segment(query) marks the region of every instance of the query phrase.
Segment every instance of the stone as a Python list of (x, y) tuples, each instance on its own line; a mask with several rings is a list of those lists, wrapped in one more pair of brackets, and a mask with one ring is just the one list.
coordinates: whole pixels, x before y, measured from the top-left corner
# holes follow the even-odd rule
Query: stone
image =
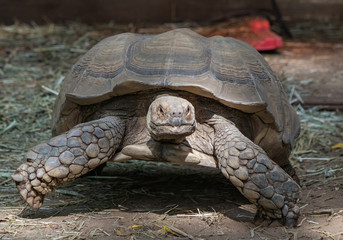
[(87, 160), (84, 156), (80, 156), (76, 158), (75, 159), (73, 162), (75, 164), (83, 166), (87, 163)]
[(65, 146), (66, 144), (66, 137), (63, 133), (63, 135), (61, 135), (51, 138), (48, 142), (49, 145), (54, 147), (58, 147)]
[(231, 147), (229, 150), (229, 155), (233, 156), (237, 156), (237, 158), (240, 154), (239, 150), (235, 149), (237, 148)]
[(294, 213), (290, 211), (289, 211), (287, 215), (287, 218), (294, 219)]
[(75, 157), (70, 151), (66, 151), (62, 153), (59, 157), (60, 162), (66, 165), (67, 165), (71, 164)]
[(300, 211), (300, 208), (298, 206), (294, 206), (293, 208), (293, 212), (297, 215), (299, 215)]
[(59, 167), (53, 169), (48, 172), (48, 173), (51, 177), (60, 178), (64, 178), (69, 174), (69, 170), (68, 168), (63, 166), (59, 166)]
[(272, 169), (274, 167), (273, 164), (269, 158), (268, 160), (268, 157), (264, 155), (262, 155), (262, 154), (257, 157), (257, 162), (262, 164), (266, 166), (268, 169)]
[(72, 138), (68, 138), (67, 144), (69, 148), (78, 147), (82, 146), (81, 145), (81, 142), (79, 138), (80, 137), (70, 137)]
[(255, 173), (265, 173), (267, 170), (266, 166), (258, 163), (256, 164), (255, 165), (253, 169)]
[(95, 158), (99, 153), (99, 146), (95, 144), (91, 144), (87, 147), (86, 151), (87, 155), (91, 158)]
[(260, 189), (265, 188), (268, 186), (268, 182), (266, 177), (265, 174), (254, 174), (251, 178), (252, 182), (257, 185)]
[(241, 187), (241, 189), (244, 185), (242, 181), (236, 177), (234, 176), (230, 176), (230, 178), (229, 178), (232, 184), (237, 187)]
[(272, 198), (273, 199), (271, 199), (278, 208), (282, 208), (284, 204), (284, 197), (276, 193)]
[(278, 208), (274, 203), (274, 202), (270, 200), (263, 197), (262, 198), (258, 200), (258, 204), (259, 204), (265, 208), (268, 209), (278, 209)]
[(67, 133), (67, 138), (73, 137), (77, 137), (81, 136), (83, 132), (82, 132), (80, 128), (76, 128), (69, 130)]
[(81, 173), (81, 171), (82, 171), (84, 167), (80, 165), (73, 164), (69, 166), (69, 169), (71, 173), (75, 175)]
[(236, 177), (243, 181), (248, 179), (249, 175), (247, 169), (244, 167), (240, 167), (239, 169), (235, 170), (234, 174), (235, 174)]
[(100, 128), (99, 127), (95, 127), (93, 134), (98, 138), (101, 138), (105, 136), (105, 135), (104, 131)]
[(261, 189), (260, 192), (263, 196), (267, 198), (271, 198), (275, 192), (274, 188), (272, 186), (268, 186), (268, 187)]
[(88, 162), (89, 169), (90, 167), (92, 169), (97, 167), (100, 163), (100, 159), (96, 158), (94, 158), (92, 159)]
[(92, 140), (93, 135), (88, 132), (84, 132), (81, 136), (82, 141), (86, 144), (88, 145), (89, 144), (93, 141)]
[(269, 216), (271, 219), (275, 219), (276, 217), (274, 213), (274, 212), (267, 211), (266, 213), (268, 217)]
[(61, 163), (60, 163), (58, 158), (56, 157), (49, 157), (46, 162), (45, 161), (44, 167), (46, 171), (50, 171), (50, 170), (55, 168), (61, 165)]
[(241, 159), (245, 159), (249, 160), (254, 158), (255, 156), (255, 154), (253, 150), (249, 148), (245, 149), (244, 151), (240, 152), (239, 158)]
[(246, 147), (246, 143), (242, 142), (237, 142), (235, 145), (236, 148), (241, 151), (245, 150), (247, 146)]

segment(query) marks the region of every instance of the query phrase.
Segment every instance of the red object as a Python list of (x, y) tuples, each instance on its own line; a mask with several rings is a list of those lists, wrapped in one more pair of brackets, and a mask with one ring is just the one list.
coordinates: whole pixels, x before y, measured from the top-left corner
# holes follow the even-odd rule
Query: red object
[(251, 45), (256, 49), (259, 51), (262, 51), (273, 50), (282, 46), (283, 42), (281, 37), (275, 33), (271, 32), (269, 21), (265, 19), (261, 18), (255, 18), (249, 20), (249, 27), (251, 30), (251, 34), (248, 34), (248, 35), (241, 38), (238, 36), (239, 39), (246, 42)]
[(254, 47), (257, 51), (264, 51), (273, 50), (278, 48), (282, 46), (283, 42), (281, 37), (275, 33), (271, 31), (269, 22), (267, 19), (260, 17), (245, 17), (247, 18), (236, 19), (230, 20), (225, 24), (210, 27), (208, 31), (202, 30), (202, 35), (209, 37), (217, 35), (233, 37), (243, 41)]

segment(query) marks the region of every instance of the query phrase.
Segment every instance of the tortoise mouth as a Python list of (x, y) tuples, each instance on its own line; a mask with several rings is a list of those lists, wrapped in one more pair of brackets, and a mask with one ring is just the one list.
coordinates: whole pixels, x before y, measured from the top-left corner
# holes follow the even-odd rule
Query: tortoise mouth
[(191, 135), (196, 129), (196, 121), (191, 122), (193, 123), (183, 123), (179, 125), (172, 125), (168, 123), (161, 124), (157, 124), (152, 122), (151, 121), (149, 125), (150, 127), (150, 133), (153, 138), (157, 141), (170, 142), (181, 142), (187, 136)]

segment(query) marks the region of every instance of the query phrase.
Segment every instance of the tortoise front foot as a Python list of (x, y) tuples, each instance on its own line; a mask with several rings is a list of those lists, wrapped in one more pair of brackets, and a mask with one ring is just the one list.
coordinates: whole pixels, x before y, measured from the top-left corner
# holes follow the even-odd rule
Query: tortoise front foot
[(49, 175), (45, 173), (44, 169), (41, 164), (38, 169), (34, 167), (32, 162), (28, 162), (21, 165), (17, 170), (12, 176), (12, 178), (15, 182), (18, 190), (23, 199), (28, 203), (30, 207), (34, 209), (38, 209), (42, 206), (45, 195), (52, 190), (52, 186), (56, 184), (56, 180), (53, 180)]
[(265, 152), (242, 134), (232, 123), (226, 122), (225, 124), (221, 122), (221, 124), (215, 125), (215, 153), (218, 160), (221, 171), (239, 190), (248, 200), (257, 205), (258, 209), (256, 218), (269, 220), (274, 219), (279, 219), (285, 225), (289, 227), (295, 227), (299, 216), (299, 208), (296, 204), (299, 198), (300, 190), (300, 186), (279, 166), (269, 158)]
[(278, 218), (272, 217), (277, 215), (280, 212), (273, 209), (266, 209), (262, 206), (258, 206), (258, 209), (254, 218), (255, 223), (267, 223), (268, 226), (270, 224), (276, 219), (282, 224), (290, 228), (296, 227), (297, 226), (297, 222), (300, 214), (300, 210), (298, 206), (295, 204), (291, 202), (286, 202), (282, 208), (281, 210), (282, 214), (282, 218)]
[(112, 117), (107, 117), (98, 120), (77, 125), (69, 131), (53, 138), (46, 142), (33, 147), (26, 155), (27, 161), (18, 168), (12, 178), (15, 182), (18, 190), (26, 202), (34, 209), (39, 209), (43, 202), (45, 195), (59, 185), (85, 174), (91, 170), (104, 163), (112, 157), (122, 138), (124, 130), (122, 122), (118, 118)]

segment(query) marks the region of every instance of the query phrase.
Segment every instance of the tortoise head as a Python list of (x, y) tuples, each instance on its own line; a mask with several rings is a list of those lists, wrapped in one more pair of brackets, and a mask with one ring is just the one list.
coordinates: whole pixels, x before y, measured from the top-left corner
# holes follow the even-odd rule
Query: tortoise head
[(148, 111), (147, 116), (147, 127), (153, 139), (157, 141), (172, 142), (178, 143), (183, 141), (185, 137), (191, 134), (195, 131), (196, 127), (196, 123), (194, 106), (188, 101), (185, 99), (180, 97), (168, 95), (161, 95), (156, 98), (151, 104)]

